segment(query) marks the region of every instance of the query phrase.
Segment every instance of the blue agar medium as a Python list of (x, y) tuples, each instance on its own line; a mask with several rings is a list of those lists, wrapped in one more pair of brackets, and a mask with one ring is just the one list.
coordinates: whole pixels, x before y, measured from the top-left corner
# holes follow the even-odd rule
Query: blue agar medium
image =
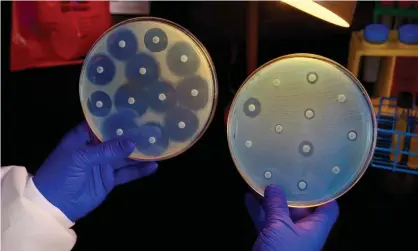
[(326, 58), (309, 54), (293, 54), (272, 60), (255, 71), (244, 83), (234, 98), (229, 114), (227, 134), (229, 147), (237, 169), (248, 184), (262, 196), (266, 186), (272, 184), (284, 188), (290, 207), (311, 207), (323, 204), (339, 197), (351, 188), (361, 177), (367, 168), (373, 155), (376, 142), (376, 120), (371, 102), (366, 92), (358, 80), (345, 68)]
[(82, 69), (79, 86), (80, 90), (80, 99), (85, 117), (94, 134), (102, 141), (108, 140), (120, 137), (132, 139), (135, 143), (136, 148), (131, 158), (143, 160), (161, 160), (170, 158), (182, 153), (194, 144), (206, 130), (214, 114), (217, 98), (217, 81), (214, 67), (211, 59), (203, 45), (189, 32), (178, 25), (166, 20), (157, 18), (136, 18), (121, 23), (108, 30), (94, 45), (86, 58)]

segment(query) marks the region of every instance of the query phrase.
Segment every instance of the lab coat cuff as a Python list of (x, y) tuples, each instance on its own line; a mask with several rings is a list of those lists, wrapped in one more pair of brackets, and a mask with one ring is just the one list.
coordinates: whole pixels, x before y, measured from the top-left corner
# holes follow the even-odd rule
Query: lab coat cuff
[(26, 186), (25, 193), (25, 197), (41, 208), (48, 213), (55, 219), (64, 227), (67, 228), (71, 228), (74, 224), (75, 223), (70, 220), (69, 220), (63, 212), (49, 202), (39, 191), (36, 187), (31, 176), (28, 180)]

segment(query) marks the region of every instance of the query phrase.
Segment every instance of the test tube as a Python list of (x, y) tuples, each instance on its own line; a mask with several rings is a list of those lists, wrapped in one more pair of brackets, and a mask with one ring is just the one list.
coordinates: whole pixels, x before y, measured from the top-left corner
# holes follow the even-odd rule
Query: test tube
[[(415, 134), (417, 134), (418, 132), (418, 126), (417, 128), (418, 118), (415, 110), (418, 106), (418, 93), (416, 93), (415, 96), (415, 108), (413, 112), (413, 122), (411, 131)], [(412, 136), (410, 140), (409, 148), (409, 152), (417, 154), (418, 152), (418, 136)], [(410, 155), (408, 158), (408, 167), (410, 168), (417, 169), (418, 167), (418, 157)]]
[(402, 156), (401, 151), (404, 151), (405, 135), (398, 134), (407, 131), (408, 121), (411, 107), (412, 109), (413, 98), (411, 92), (399, 92), (397, 102), (397, 106), (399, 109), (399, 113), (397, 110), (395, 115), (396, 117), (395, 133), (393, 133), (392, 140), (392, 150), (396, 150), (390, 153), (390, 160), (396, 163), (400, 163)]

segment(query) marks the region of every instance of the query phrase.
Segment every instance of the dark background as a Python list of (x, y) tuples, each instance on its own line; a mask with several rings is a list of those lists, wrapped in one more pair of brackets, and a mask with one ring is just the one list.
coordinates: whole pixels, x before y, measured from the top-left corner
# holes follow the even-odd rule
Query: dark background
[[(160, 163), (160, 169), (154, 176), (116, 188), (99, 208), (75, 224), (78, 240), (74, 250), (186, 250), (250, 250), (256, 236), (244, 205), (243, 196), (248, 189), (233, 165), (227, 145), (223, 117), (224, 107), (231, 101), (234, 91), (246, 77), (245, 56), (246, 2), (153, 2), (151, 14), (179, 23), (197, 36), (207, 48), (215, 64), (219, 82), (219, 105), (213, 122), (204, 137), (193, 147), (183, 155)], [(64, 133), (83, 120), (78, 93), (78, 82), (81, 65), (27, 70), (13, 73), (9, 72), (10, 18), (11, 4), (2, 2), (2, 77), (2, 115), (2, 165), (24, 165), (33, 173), (56, 145)], [(351, 190), (339, 200), (341, 210), (340, 217), (328, 240), (325, 250), (417, 250), (418, 196), (417, 189), (418, 177), (370, 168), (362, 180)], [(261, 2), (260, 9), (259, 66), (272, 58), (291, 53), (307, 52), (326, 56), (346, 66), (351, 31), (361, 29), (372, 20), (373, 2), (359, 2), (352, 28), (346, 29), (331, 25), (285, 5), (274, 2)]]

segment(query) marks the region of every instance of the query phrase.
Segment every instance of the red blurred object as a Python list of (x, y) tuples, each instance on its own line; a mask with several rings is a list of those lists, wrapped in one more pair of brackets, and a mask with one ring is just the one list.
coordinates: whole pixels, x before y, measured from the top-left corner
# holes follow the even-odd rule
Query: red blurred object
[(224, 115), (224, 119), (225, 125), (227, 125), (228, 117), (231, 104), (230, 104), (225, 108)]
[(109, 2), (86, 1), (12, 1), (12, 8), (11, 63), (11, 71), (23, 70), (29, 68), (54, 66), (81, 63), (83, 55), (85, 56), (98, 37), (111, 26), (111, 16), (109, 10)]
[(399, 7), (404, 8), (408, 8), (414, 3), (411, 1), (398, 1), (398, 3)]
[(399, 92), (410, 92), (415, 95), (418, 91), (418, 75), (417, 71), (418, 67), (418, 58), (414, 57), (398, 57), (396, 60), (395, 70), (394, 75), (392, 87), (391, 95), (396, 97)]
[(394, 1), (380, 1), (381, 5), (386, 6), (393, 6), (394, 5)]

